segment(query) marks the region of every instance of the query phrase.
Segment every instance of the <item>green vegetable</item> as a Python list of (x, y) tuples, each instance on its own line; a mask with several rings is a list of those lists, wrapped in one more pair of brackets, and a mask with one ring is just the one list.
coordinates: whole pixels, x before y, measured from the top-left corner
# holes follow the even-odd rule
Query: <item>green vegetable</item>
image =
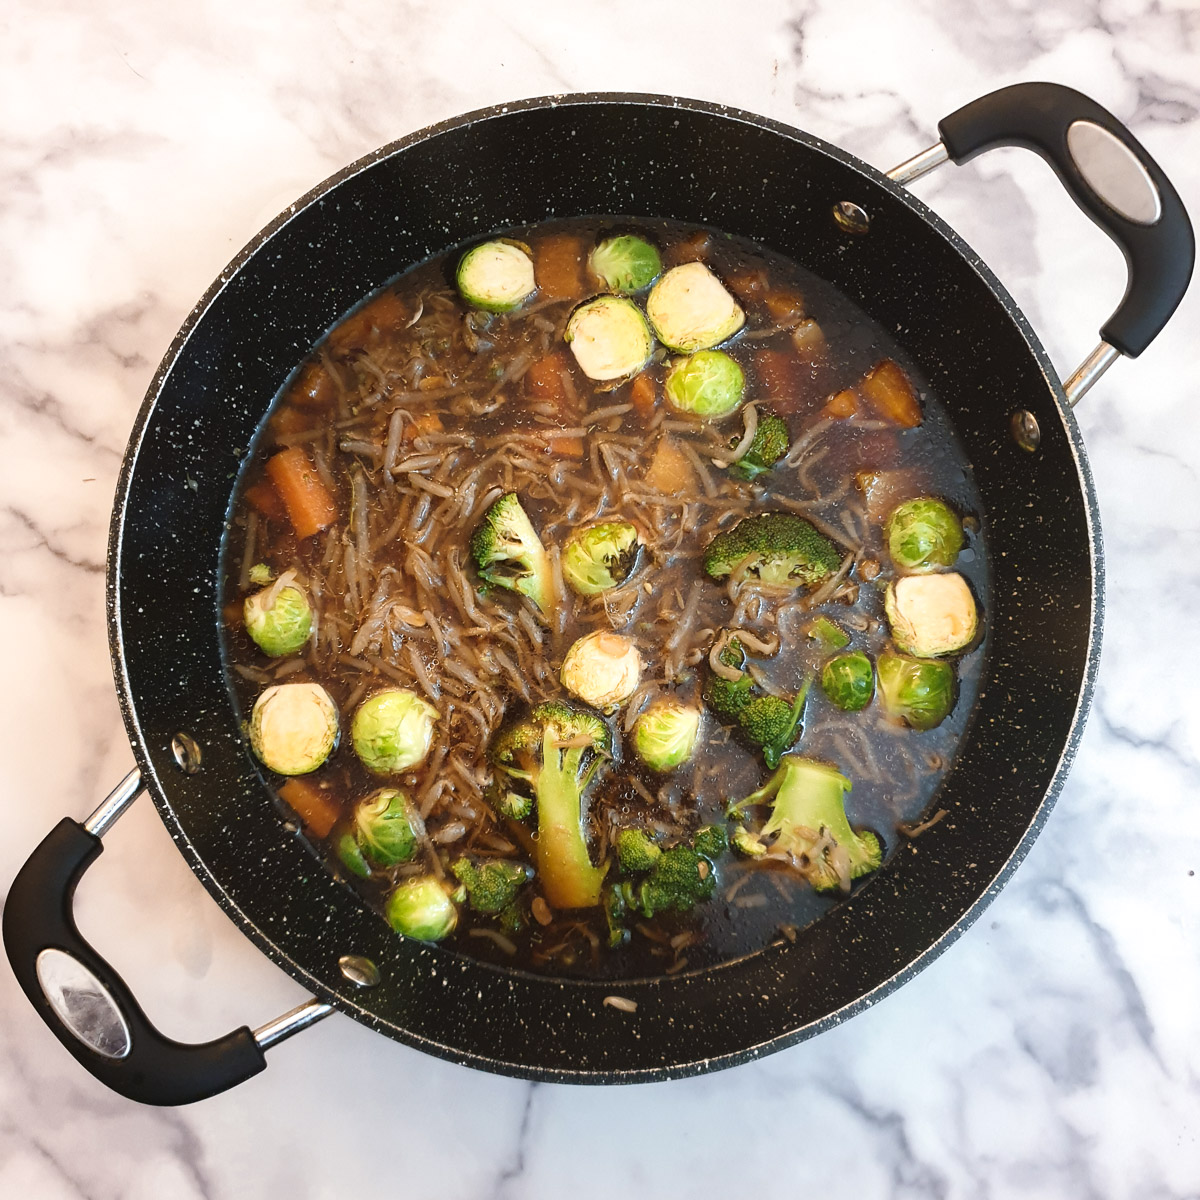
[(361, 703), (355, 713), (351, 726), (351, 736), (354, 749), (367, 769), (376, 774), (394, 774), (407, 770), (423, 761), (429, 751), (432, 740), (434, 724), (439, 715), (436, 708), (411, 690), (398, 688), (389, 688), (374, 694)]
[(544, 616), (550, 613), (554, 593), (553, 574), (548, 555), (515, 493), (506, 493), (497, 499), (488, 509), (471, 539), (470, 550), (480, 575), (485, 582), (516, 591), (530, 598)]
[(952, 666), (944, 662), (906, 657), (885, 652), (879, 655), (876, 666), (880, 695), (887, 715), (894, 720), (903, 721), (916, 730), (933, 729), (948, 716), (954, 704), (954, 672)]
[(668, 270), (653, 287), (647, 299), (647, 314), (660, 341), (671, 350), (687, 353), (715, 346), (729, 338), (741, 328), (745, 320), (744, 313), (733, 297), (707, 266), (700, 262), (689, 262)]
[(526, 720), (502, 729), (492, 746), (491, 758), (504, 787), (530, 796), (536, 801), (538, 829), (536, 851), (538, 876), (549, 903), (560, 910), (598, 905), (606, 866), (592, 865), (583, 831), (585, 792), (611, 754), (611, 737), (607, 726), (596, 714), (555, 701), (537, 706)]
[(339, 837), (336, 843), (337, 856), (347, 869), (357, 876), (364, 878), (371, 876), (371, 869), (358, 845), (353, 833), (346, 832)]
[(562, 556), (562, 568), (565, 581), (579, 595), (594, 596), (623, 583), (635, 568), (641, 544), (637, 528), (629, 522), (610, 521), (588, 527), (573, 533), (564, 545)]
[(742, 809), (754, 805), (772, 803), (771, 815), (757, 837), (772, 849), (786, 851), (794, 867), (819, 891), (839, 890), (849, 891), (851, 881), (878, 869), (882, 860), (882, 848), (877, 837), (869, 831), (853, 832), (844, 809), (844, 794), (851, 789), (850, 781), (835, 768), (811, 759), (789, 754), (765, 785), (733, 806), (732, 814), (739, 817)]
[(401, 790), (381, 787), (356, 805), (353, 816), (353, 840), (364, 857), (375, 866), (387, 867), (411, 860), (418, 850), (417, 827), (420, 820), (407, 797)]
[(736, 851), (746, 857), (760, 857), (765, 854), (767, 847), (758, 835), (749, 832), (744, 826), (739, 824), (735, 827), (731, 836), (731, 844)]
[(896, 565), (907, 571), (922, 572), (953, 565), (964, 544), (963, 528), (959, 517), (940, 499), (923, 497), (904, 502), (894, 509), (887, 519), (885, 529), (890, 556)]
[(512, 905), (520, 889), (530, 879), (531, 871), (525, 864), (496, 859), (485, 860), (477, 864), (464, 857), (450, 864), (451, 872), (465, 888), (470, 906), (474, 911), (486, 915), (500, 914)]
[(615, 843), (619, 864), (622, 871), (629, 874), (650, 872), (661, 856), (662, 851), (650, 835), (638, 829), (624, 829), (618, 834)]
[(259, 562), (253, 565), (250, 570), (249, 574), (250, 582), (258, 586), (269, 584), (275, 579), (275, 573), (268, 564)]
[(583, 303), (573, 311), (563, 334), (581, 370), (591, 379), (602, 382), (626, 379), (640, 372), (649, 360), (654, 347), (653, 337), (641, 311), (633, 302), (623, 297), (604, 295)]
[(652, 244), (640, 237), (632, 235), (620, 235), (604, 239), (590, 252), (588, 266), (593, 275), (600, 279), (609, 291), (624, 293), (635, 293), (649, 286), (660, 275), (662, 267), (660, 255)]
[(817, 641), (822, 652), (827, 654), (842, 649), (850, 643), (850, 636), (837, 624), (826, 617), (820, 616), (814, 620), (807, 630), (808, 636)]
[(455, 930), (458, 915), (456, 906), (441, 883), (432, 876), (426, 875), (403, 882), (388, 897), (385, 909), (386, 918), (395, 931), (413, 939), (432, 942), (442, 940)]
[(608, 629), (591, 632), (578, 640), (567, 651), (560, 673), (561, 682), (568, 691), (591, 706), (605, 710), (613, 710), (629, 698), (638, 687), (642, 668), (641, 656), (635, 644), (629, 639)]
[(821, 677), (822, 688), (831, 701), (839, 708), (845, 711), (859, 711), (866, 707), (874, 694), (874, 675), (871, 662), (865, 653), (857, 651), (832, 657), (824, 666)]
[(247, 632), (263, 652), (271, 657), (280, 657), (292, 654), (302, 649), (309, 639), (312, 627), (312, 612), (306, 593), (298, 587), (289, 585), (281, 588), (268, 587), (247, 597), (244, 603), (244, 619)]
[(518, 308), (536, 289), (533, 263), (527, 248), (511, 241), (492, 240), (475, 247), (464, 254), (457, 269), (456, 283), (463, 300), (473, 308), (499, 313)]
[(776, 766), (782, 755), (796, 741), (811, 679), (807, 679), (793, 700), (762, 693), (744, 668), (745, 654), (740, 641), (734, 637), (721, 651), (720, 660), (725, 666), (742, 670), (742, 675), (731, 681), (711, 670), (702, 694), (706, 705), (724, 723), (734, 726), (740, 737), (751, 745), (762, 749), (765, 763), (771, 767)]
[(497, 807), (502, 816), (515, 820), (524, 820), (531, 814), (533, 805), (530, 797), (512, 791), (508, 791), (498, 798)]
[[(760, 411), (754, 435), (749, 448), (744, 455), (729, 467), (730, 474), (747, 481), (751, 481), (768, 472), (786, 455), (790, 447), (790, 436), (786, 421), (772, 413)], [(731, 448), (735, 448), (741, 439), (735, 436), (729, 443)]]
[(252, 710), (249, 732), (252, 749), (263, 764), (276, 773), (289, 776), (306, 774), (318, 769), (332, 752), (338, 739), (339, 725), (337, 708), (332, 699), (320, 685), (313, 683), (286, 683), (267, 688), (257, 699)]
[(713, 861), (718, 859), (729, 849), (729, 837), (724, 825), (707, 825), (699, 828), (693, 836), (692, 845), (696, 852)]
[(636, 904), (642, 915), (648, 919), (667, 911), (689, 911), (699, 902), (711, 898), (715, 888), (716, 876), (709, 860), (691, 847), (680, 845), (664, 851), (651, 872), (636, 889)]
[(903, 651), (919, 657), (935, 657), (953, 653), (965, 647), (975, 638), (978, 622), (977, 608), (971, 592), (963, 577), (953, 572), (930, 575), (904, 576), (888, 584), (885, 594), (885, 610), (896, 645)]
[(719, 350), (702, 350), (688, 357), (673, 360), (666, 374), (664, 388), (668, 404), (677, 412), (707, 419), (724, 418), (741, 404), (745, 388), (745, 377), (742, 368), (733, 358)]
[(624, 923), (633, 907), (633, 885), (627, 881), (622, 881), (605, 888), (602, 903), (608, 929), (608, 948), (616, 948), (630, 941), (630, 934)]
[(814, 586), (827, 578), (840, 566), (840, 556), (832, 542), (801, 517), (788, 513), (772, 512), (745, 518), (732, 528), (716, 535), (706, 548), (703, 561), (704, 569), (714, 579), (724, 578), (737, 568), (767, 584)]
[(674, 769), (691, 758), (697, 742), (701, 713), (699, 709), (671, 698), (666, 698), (655, 703), (638, 717), (634, 729), (634, 742), (637, 755), (646, 766), (655, 771), (664, 772)]

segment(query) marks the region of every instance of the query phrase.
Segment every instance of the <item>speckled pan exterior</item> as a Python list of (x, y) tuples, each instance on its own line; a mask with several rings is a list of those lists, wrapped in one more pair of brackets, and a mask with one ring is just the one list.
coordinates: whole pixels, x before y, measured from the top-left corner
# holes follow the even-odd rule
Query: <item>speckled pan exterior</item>
[[(316, 188), (249, 244), (207, 292), (169, 349), (140, 411), (123, 466), (111, 529), (108, 592), (111, 651), (127, 728), (146, 783), (177, 845), (209, 891), (265, 953), (316, 994), (388, 1036), (455, 1061), (526, 1078), (607, 1083), (662, 1079), (729, 1066), (787, 1046), (844, 1020), (917, 973), (971, 923), (1019, 863), (1051, 808), (1074, 751), (1090, 697), (1098, 653), (1102, 597), (1101, 552), (1093, 487), (1078, 432), (1046, 354), (1011, 298), (967, 246), (922, 204), (869, 166), (794, 129), (742, 112), (689, 101), (642, 95), (578, 95), (539, 99), (473, 113), (387, 146)], [(899, 853), (875, 879), (797, 938), (717, 969), (619, 985), (553, 981), (485, 965), (397, 938), (284, 827), (239, 731), (224, 677), (219, 634), (220, 550), (238, 468), (279, 386), (316, 339), (362, 296), (417, 261), (499, 227), (589, 212), (664, 217), (709, 224), (759, 241), (830, 280), (897, 336), (944, 400), (977, 473), (992, 556), (991, 646), (985, 686), (963, 751), (938, 799), (951, 815)], [(1022, 407), (1035, 413), (1043, 434), (1039, 453), (1025, 454), (1010, 439), (1009, 416)], [(336, 961), (349, 952), (378, 963), (383, 981), (361, 991), (341, 977)], [(204, 751), (201, 771), (186, 776), (176, 768), (169, 744), (177, 730), (192, 734)], [(829, 215), (841, 199), (860, 203), (872, 220), (866, 236), (845, 235)], [(603, 1003), (613, 992), (638, 1002), (633, 1014)]]

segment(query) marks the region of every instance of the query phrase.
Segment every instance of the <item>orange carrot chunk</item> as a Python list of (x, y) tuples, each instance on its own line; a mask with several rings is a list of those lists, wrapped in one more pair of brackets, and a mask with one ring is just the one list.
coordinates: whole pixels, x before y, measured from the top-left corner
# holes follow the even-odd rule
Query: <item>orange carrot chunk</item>
[(279, 787), (278, 794), (290, 808), (294, 810), (308, 830), (316, 837), (323, 838), (329, 835), (340, 815), (340, 807), (332, 795), (312, 781), (295, 776)]
[(403, 442), (410, 442), (423, 435), (444, 432), (444, 425), (438, 413), (422, 412), (414, 415), (411, 421), (403, 427), (402, 438)]
[(565, 418), (575, 415), (569, 412), (570, 404), (563, 375), (568, 369), (565, 352), (555, 351), (534, 363), (525, 374), (524, 381), (526, 396), (537, 405), (553, 411), (553, 415)]
[(298, 539), (303, 540), (328, 527), (337, 517), (337, 510), (334, 500), (303, 449), (298, 446), (277, 453), (268, 460), (265, 467), (266, 473), (283, 503)]
[(893, 360), (885, 359), (875, 366), (864, 378), (859, 386), (859, 390), (870, 406), (879, 416), (905, 428), (910, 428), (920, 425), (922, 421), (921, 409), (914, 389), (903, 369)]
[(851, 389), (846, 389), (835, 394), (830, 398), (824, 407), (822, 415), (835, 419), (843, 419), (855, 415), (858, 407), (856, 393)]
[(283, 504), (274, 488), (267, 481), (262, 480), (246, 488), (244, 495), (246, 499), (261, 515), (274, 522), (281, 522), (285, 519), (286, 514)]
[(545, 448), (547, 453), (555, 457), (566, 458), (582, 459), (584, 455), (584, 443), (582, 437), (576, 436), (565, 436), (561, 437), (554, 437), (548, 440)]
[(658, 400), (656, 384), (652, 376), (644, 372), (634, 379), (631, 386), (630, 399), (637, 415), (644, 421), (649, 421), (656, 409)]
[(304, 407), (315, 408), (326, 407), (334, 402), (337, 395), (337, 386), (322, 363), (311, 360), (301, 371), (287, 393), (287, 400), (293, 404)]

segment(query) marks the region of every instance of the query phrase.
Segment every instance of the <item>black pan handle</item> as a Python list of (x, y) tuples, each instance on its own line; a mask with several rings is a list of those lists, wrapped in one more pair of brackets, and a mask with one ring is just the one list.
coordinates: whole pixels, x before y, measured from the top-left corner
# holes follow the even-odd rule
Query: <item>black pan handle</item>
[(264, 1070), (264, 1052), (247, 1026), (208, 1043), (182, 1044), (164, 1036), (153, 1026), (118, 973), (81, 935), (73, 919), (72, 898), (81, 877), (103, 850), (102, 841), (78, 822), (63, 818), (34, 851), (13, 882), (3, 911), (2, 938), (15, 975), (35, 1010), (73, 1056), (99, 1081), (128, 1099), (147, 1104), (165, 1106), (184, 1104), (216, 1095)]
[[(1126, 127), (1095, 101), (1069, 87), (1050, 83), (1020, 83), (990, 93), (957, 110), (939, 123), (939, 133), (950, 159), (960, 164), (993, 147), (1015, 145), (1033, 150), (1050, 164), (1077, 205), (1120, 246), (1128, 266), (1128, 284), (1122, 301), (1101, 330), (1102, 340), (1127, 357), (1136, 357), (1150, 344), (1176, 309), (1188, 286), (1196, 256), (1193, 229), (1180, 197), (1160, 167)], [(1123, 202), (1120, 210), (1102, 196), (1080, 169), (1071, 145), (1079, 149), (1085, 138), (1104, 144), (1112, 141), (1088, 126), (1104, 131), (1132, 156), (1157, 194), (1157, 204), (1147, 188), (1142, 202)]]

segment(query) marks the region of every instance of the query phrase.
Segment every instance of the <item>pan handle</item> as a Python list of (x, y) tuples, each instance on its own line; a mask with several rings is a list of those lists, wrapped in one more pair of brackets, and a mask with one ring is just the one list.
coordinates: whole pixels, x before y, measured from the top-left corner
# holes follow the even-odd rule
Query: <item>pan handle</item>
[(1121, 248), (1127, 263), (1128, 281), (1123, 299), (1100, 331), (1102, 343), (1065, 386), (1073, 404), (1118, 355), (1137, 357), (1161, 330), (1182, 299), (1193, 271), (1196, 247), (1192, 227), (1179, 195), (1158, 164), (1125, 126), (1095, 101), (1069, 87), (1051, 83), (1020, 83), (990, 93), (962, 107), (939, 122), (940, 143), (889, 172), (891, 179), (906, 184), (947, 159), (961, 164), (996, 146), (1024, 146), (1048, 161), (1077, 205)]
[(3, 911), (2, 933), (7, 955), (21, 987), (39, 1015), (67, 1049), (95, 1078), (126, 1098), (151, 1105), (181, 1105), (216, 1095), (265, 1069), (265, 1048), (329, 1013), (330, 1006), (314, 1000), (254, 1033), (245, 1026), (211, 1042), (187, 1045), (166, 1037), (153, 1026), (118, 973), (81, 935), (73, 918), (72, 899), (79, 880), (103, 850), (100, 835), (142, 790), (139, 772), (131, 772), (85, 824), (65, 817), (36, 848), (11, 885)]

